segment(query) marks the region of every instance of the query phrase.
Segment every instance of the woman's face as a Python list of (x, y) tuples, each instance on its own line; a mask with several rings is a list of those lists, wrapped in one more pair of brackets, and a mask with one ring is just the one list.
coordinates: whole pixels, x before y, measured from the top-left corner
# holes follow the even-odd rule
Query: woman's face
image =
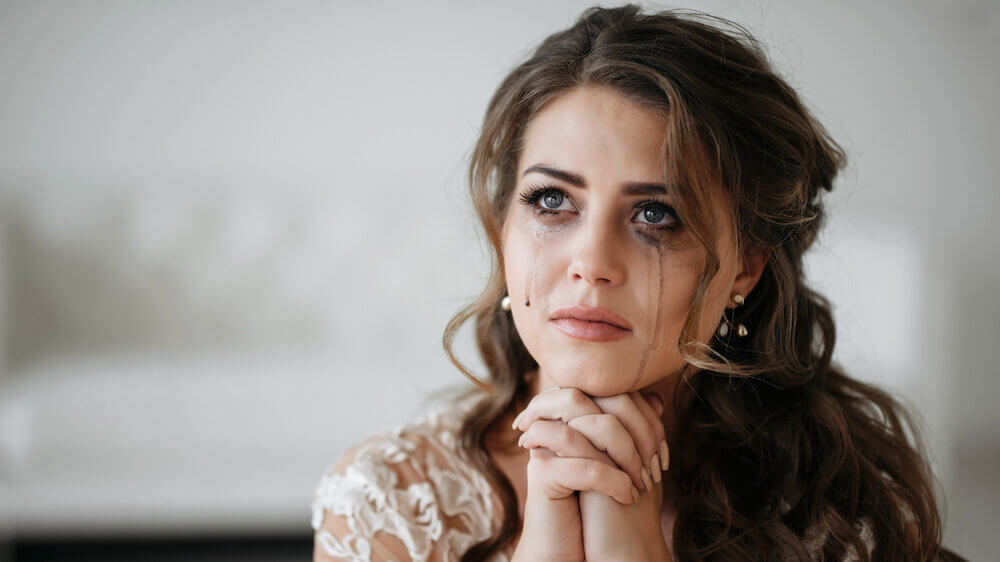
[[(543, 388), (553, 385), (578, 388), (593, 396), (609, 396), (644, 388), (679, 371), (684, 362), (678, 350), (679, 337), (704, 263), (704, 253), (677, 219), (663, 185), (661, 152), (667, 118), (640, 107), (608, 88), (581, 87), (564, 94), (547, 104), (527, 125), (515, 188), (503, 227), (505, 274), (514, 322), (522, 340), (538, 364)], [(737, 262), (727, 199), (720, 188), (713, 196), (717, 209), (721, 269), (711, 284), (698, 338), (707, 343), (736, 291), (746, 295), (759, 275), (747, 275)], [(623, 319), (630, 329), (607, 330), (608, 325), (552, 317), (558, 310), (574, 306), (605, 308)]]

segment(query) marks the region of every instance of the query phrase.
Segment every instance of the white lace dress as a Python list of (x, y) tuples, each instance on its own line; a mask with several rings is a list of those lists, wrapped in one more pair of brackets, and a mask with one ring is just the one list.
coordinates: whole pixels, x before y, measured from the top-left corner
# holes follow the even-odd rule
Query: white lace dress
[[(327, 468), (316, 489), (312, 507), (311, 525), (314, 531), (315, 560), (345, 560), (363, 562), (408, 561), (456, 561), (473, 545), (489, 537), (499, 528), (501, 515), (498, 497), (485, 477), (457, 455), (457, 437), (461, 412), (473, 406), (483, 395), (473, 395), (451, 406), (440, 405), (430, 408), (417, 419), (365, 440), (343, 455), (338, 462)], [(814, 528), (805, 537), (806, 544), (817, 554), (828, 533)], [(866, 521), (860, 527), (871, 552), (873, 546), (871, 530)], [(508, 562), (513, 549), (509, 547), (507, 553), (496, 553), (488, 562)], [(844, 562), (860, 559), (851, 552)], [(791, 508), (788, 504), (782, 504), (783, 512)]]
[[(456, 442), (461, 411), (473, 406), (482, 396), (476, 395), (449, 407), (441, 405), (430, 408), (419, 418), (366, 440), (348, 452), (334, 465), (326, 470), (317, 487), (312, 507), (312, 521), (317, 559), (326, 554), (336, 560), (366, 561), (413, 560), (456, 560), (473, 545), (487, 538), (499, 527), (501, 515), (497, 496), (484, 476), (458, 456)], [(508, 562), (508, 556), (501, 553), (491, 558), (489, 562)]]

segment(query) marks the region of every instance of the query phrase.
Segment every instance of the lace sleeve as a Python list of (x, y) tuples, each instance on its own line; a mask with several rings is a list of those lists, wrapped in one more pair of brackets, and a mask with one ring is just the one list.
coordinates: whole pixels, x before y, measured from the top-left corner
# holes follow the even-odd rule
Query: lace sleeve
[[(820, 559), (823, 548), (829, 536), (829, 530), (825, 529), (821, 529), (818, 525), (815, 525), (807, 531), (804, 541), (814, 559)], [(866, 544), (869, 560), (874, 550), (875, 544), (872, 526), (870, 521), (867, 517), (863, 517), (855, 523), (855, 527), (859, 530), (862, 540)], [(852, 544), (848, 550), (842, 562), (857, 562), (862, 559), (858, 554), (856, 549)]]
[(491, 504), (464, 465), (458, 462), (448, 447), (444, 447), (430, 428), (409, 427), (370, 438), (344, 454), (338, 462), (327, 470), (318, 484), (312, 506), (312, 526), (314, 530), (314, 561), (345, 560), (364, 562), (443, 560), (457, 560), (466, 549), (489, 535)]
[(412, 453), (384, 435), (378, 435), (363, 442), (346, 453), (325, 473), (317, 487), (312, 507), (312, 526), (314, 530), (314, 560), (344, 560), (373, 562), (427, 559), (432, 541), (441, 536), (441, 522), (429, 483), (413, 479)]

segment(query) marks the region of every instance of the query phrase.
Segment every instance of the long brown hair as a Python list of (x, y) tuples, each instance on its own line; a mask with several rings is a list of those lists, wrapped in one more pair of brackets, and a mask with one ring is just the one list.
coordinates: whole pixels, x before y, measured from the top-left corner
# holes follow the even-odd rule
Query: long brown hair
[[(676, 394), (674, 405), (681, 418), (682, 442), (670, 445), (679, 488), (673, 546), (678, 560), (753, 560), (787, 556), (810, 560), (803, 535), (813, 524), (830, 532), (823, 548), (824, 559), (842, 559), (852, 546), (866, 560), (868, 550), (855, 523), (863, 517), (871, 521), (877, 560), (961, 559), (941, 546), (942, 525), (919, 430), (910, 413), (888, 392), (850, 377), (831, 359), (837, 334), (828, 300), (806, 284), (801, 263), (825, 218), (821, 197), (845, 163), (845, 154), (771, 66), (760, 43), (740, 24), (693, 10), (670, 10), (647, 14), (632, 4), (616, 8), (591, 7), (569, 28), (548, 36), (528, 59), (509, 73), (491, 98), (468, 168), (471, 200), (493, 250), (491, 271), (483, 292), (449, 321), (442, 339), (447, 355), (464, 375), (490, 394), (463, 418), (458, 452), (484, 473), (501, 496), (504, 517), (498, 533), (468, 550), (462, 560), (481, 560), (505, 547), (521, 528), (514, 489), (486, 451), (490, 428), (506, 413), (525, 406), (529, 390), (524, 375), (538, 367), (520, 339), (510, 315), (498, 307), (505, 290), (501, 234), (503, 217), (516, 183), (516, 171), (525, 125), (545, 103), (577, 86), (607, 87), (668, 118), (667, 184), (682, 222), (708, 256), (680, 338), (690, 392)], [(763, 250), (768, 263), (758, 283), (732, 321), (751, 327), (751, 336), (737, 340), (715, 334), (708, 346), (695, 340), (708, 287), (720, 264), (715, 247), (715, 213), (708, 196), (712, 185), (722, 185), (733, 204), (733, 222), (740, 245)], [(451, 346), (458, 329), (473, 318), (477, 345), (487, 370), (488, 381), (479, 380), (456, 358)], [(790, 511), (779, 509), (790, 490), (796, 491)]]

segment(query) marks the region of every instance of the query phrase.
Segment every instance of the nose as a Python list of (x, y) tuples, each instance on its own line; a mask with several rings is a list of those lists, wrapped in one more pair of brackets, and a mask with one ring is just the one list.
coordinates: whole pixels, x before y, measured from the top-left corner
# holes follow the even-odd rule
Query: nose
[(592, 216), (577, 232), (578, 238), (574, 254), (568, 269), (568, 274), (572, 281), (582, 279), (591, 284), (597, 285), (618, 286), (624, 282), (625, 274), (625, 267), (621, 260), (623, 252), (616, 248), (616, 241), (613, 230)]

